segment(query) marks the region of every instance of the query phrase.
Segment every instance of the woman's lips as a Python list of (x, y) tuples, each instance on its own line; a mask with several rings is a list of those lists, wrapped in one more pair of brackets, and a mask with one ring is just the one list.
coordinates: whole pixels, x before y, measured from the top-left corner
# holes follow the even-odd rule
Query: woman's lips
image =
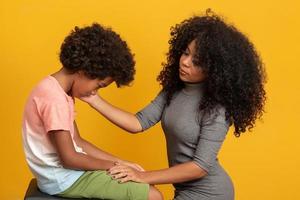
[(180, 74), (182, 75), (186, 75), (188, 74), (184, 71), (180, 69), (179, 70)]

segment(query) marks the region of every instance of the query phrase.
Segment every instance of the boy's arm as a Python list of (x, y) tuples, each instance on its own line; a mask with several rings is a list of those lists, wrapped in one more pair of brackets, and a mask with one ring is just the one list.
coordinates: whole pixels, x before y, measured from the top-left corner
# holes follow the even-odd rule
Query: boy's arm
[(127, 161), (121, 159), (100, 149), (91, 143), (81, 137), (76, 123), (74, 120), (74, 139), (77, 145), (83, 149), (83, 151), (87, 153), (88, 155), (98, 159), (107, 160), (111, 161), (115, 163), (117, 162), (123, 164), (130, 166), (138, 170), (144, 171), (144, 170), (140, 165)]
[(118, 158), (100, 149), (94, 145), (82, 138), (81, 137), (76, 123), (74, 120), (74, 139), (77, 145), (82, 148), (84, 152), (85, 152), (90, 156), (95, 157), (93, 158), (108, 160), (114, 162), (119, 162), (121, 159)]
[(49, 134), (52, 141), (56, 148), (58, 154), (62, 163), (63, 167), (66, 168), (78, 170), (100, 170), (98, 169), (106, 170), (114, 166), (114, 162), (109, 160), (95, 158), (95, 157), (81, 153), (76, 152), (74, 148), (72, 139), (70, 133), (67, 131), (62, 130), (58, 130), (56, 131), (52, 131), (47, 134)]

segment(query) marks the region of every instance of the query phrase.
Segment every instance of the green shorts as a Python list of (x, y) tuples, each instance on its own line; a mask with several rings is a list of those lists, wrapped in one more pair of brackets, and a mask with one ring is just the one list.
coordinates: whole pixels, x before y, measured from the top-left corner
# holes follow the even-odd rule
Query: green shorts
[(94, 198), (103, 199), (124, 200), (147, 200), (149, 191), (149, 184), (139, 183), (134, 182), (118, 183), (118, 181), (113, 179), (108, 175), (106, 171), (98, 170), (100, 171), (88, 171), (83, 174), (71, 187), (64, 191), (58, 194), (58, 196), (72, 198)]

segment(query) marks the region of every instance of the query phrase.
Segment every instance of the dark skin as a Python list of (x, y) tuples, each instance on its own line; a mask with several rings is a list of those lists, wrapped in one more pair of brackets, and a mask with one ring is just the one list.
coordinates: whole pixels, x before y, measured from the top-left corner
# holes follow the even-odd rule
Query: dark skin
[[(49, 136), (55, 147), (57, 151), (59, 157), (64, 168), (79, 170), (91, 171), (96, 170), (107, 170), (113, 167), (117, 163), (122, 165), (127, 166), (138, 171), (145, 171), (142, 167), (137, 164), (126, 161), (118, 158), (100, 149), (81, 137), (75, 121), (74, 122), (74, 133), (73, 138), (76, 144), (83, 149), (86, 154), (76, 152), (73, 143), (70, 132), (63, 130), (55, 130), (49, 132)], [(81, 72), (71, 74), (63, 68), (61, 70), (53, 74), (52, 76), (57, 79), (57, 80), (66, 93), (73, 96), (73, 97), (80, 98), (84, 97), (84, 95), (95, 95), (98, 89), (108, 86), (109, 84), (113, 82), (112, 78), (108, 77), (102, 80), (95, 80), (97, 79), (90, 80)], [(148, 195), (148, 200), (161, 200), (163, 199), (162, 195), (154, 186), (150, 186), (150, 189)]]
[(51, 131), (49, 135), (55, 146), (64, 168), (79, 170), (96, 170), (100, 169), (105, 170), (111, 168), (116, 162), (120, 160), (105, 152), (99, 149), (87, 141), (81, 138), (78, 131), (75, 121), (74, 123), (75, 131), (74, 138), (75, 142), (88, 154), (84, 154), (76, 152), (74, 148), (71, 136), (69, 131), (60, 130), (56, 131)]
[[(189, 161), (169, 168), (159, 170), (149, 171), (139, 171), (128, 166), (121, 164), (115, 166), (110, 169), (109, 172), (115, 179), (118, 179), (122, 182), (132, 181), (153, 184), (161, 184), (178, 183), (198, 179), (206, 175), (208, 173), (200, 167), (193, 161)], [(137, 118), (132, 114), (128, 112), (122, 110), (110, 104), (103, 99), (97, 95), (90, 95), (92, 96), (80, 98), (88, 103), (109, 120), (118, 126), (130, 132), (134, 133), (141, 132), (142, 128)], [(205, 75), (199, 66), (196, 66), (193, 62), (194, 53), (195, 49), (195, 43), (193, 40), (188, 46), (185, 52), (182, 54), (179, 65), (180, 65), (180, 77), (184, 82), (195, 83), (201, 82), (205, 79)]]
[[(83, 149), (86, 154), (79, 153), (75, 150), (71, 136), (70, 131), (60, 130), (54, 130), (49, 132), (49, 136), (51, 140), (56, 148), (64, 168), (79, 170), (106, 170), (114, 166), (116, 162), (128, 165), (138, 170), (143, 170), (139, 165), (120, 159), (100, 149), (92, 144), (81, 137), (75, 121), (74, 122), (74, 139), (77, 145)], [(73, 96), (79, 98), (83, 95), (88, 95), (95, 94), (99, 88), (102, 88), (107, 86), (113, 82), (112, 78), (108, 77), (102, 80), (96, 79), (89, 79), (80, 71), (71, 75), (66, 69), (62, 68), (61, 70), (57, 72), (52, 75), (59, 83), (66, 93)]]

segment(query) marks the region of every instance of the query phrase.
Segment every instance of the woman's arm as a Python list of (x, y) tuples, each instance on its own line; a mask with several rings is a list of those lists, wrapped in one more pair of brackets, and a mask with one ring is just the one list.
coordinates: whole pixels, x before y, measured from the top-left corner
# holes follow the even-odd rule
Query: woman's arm
[(139, 122), (135, 115), (126, 111), (124, 111), (112, 105), (96, 94), (97, 95), (92, 95), (87, 97), (83, 97), (80, 99), (86, 102), (106, 118), (113, 123), (123, 129), (129, 132), (134, 133), (141, 132), (142, 130), (141, 124)]
[(161, 91), (151, 103), (141, 110), (135, 115), (128, 112), (122, 110), (112, 105), (97, 95), (93, 95), (86, 97), (81, 98), (81, 100), (85, 101), (105, 117), (112, 122), (123, 129), (132, 133), (135, 133), (143, 131), (153, 126), (161, 120), (161, 117), (165, 107), (166, 100), (165, 93)]
[(121, 165), (117, 165), (109, 169), (109, 173), (116, 179), (119, 179), (120, 182), (125, 182), (129, 181), (142, 182), (152, 184), (164, 184), (177, 183), (189, 181), (200, 178), (206, 175), (208, 173), (192, 161), (184, 163), (165, 169), (152, 171), (140, 172), (134, 169), (127, 166)]
[(182, 164), (177, 165), (167, 169), (144, 172), (141, 173), (129, 168), (125, 166), (114, 166), (110, 171), (116, 178), (125, 181), (132, 180), (138, 182), (146, 182), (152, 184), (176, 183), (188, 181), (200, 178), (207, 174), (212, 167), (216, 164), (217, 160), (217, 156), (223, 142), (227, 133), (229, 127), (229, 123), (226, 119), (225, 114), (225, 109), (222, 107), (217, 107), (214, 113), (210, 112), (203, 116), (199, 141), (193, 156), (193, 160)]

